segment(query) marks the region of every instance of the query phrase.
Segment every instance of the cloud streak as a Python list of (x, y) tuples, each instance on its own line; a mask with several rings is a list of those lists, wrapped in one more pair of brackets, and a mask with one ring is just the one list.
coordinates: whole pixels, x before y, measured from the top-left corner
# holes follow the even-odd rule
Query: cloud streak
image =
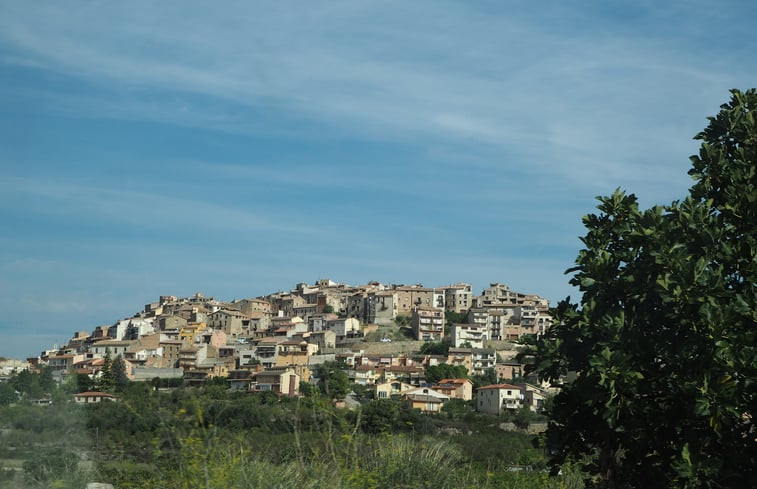
[[(15, 6), (14, 22), (3, 30), (6, 42), (33, 54), (34, 63), (99, 84), (121, 87), (127, 106), (112, 110), (165, 120), (204, 117), (203, 102), (191, 101), (184, 112), (171, 103), (135, 108), (127, 93), (133, 90), (179, 91), (218, 99), (248, 108), (237, 120), (220, 120), (211, 113), (206, 123), (223, 127), (244, 126), (255, 120), (255, 113), (273, 106), (294, 118), (329, 125), (375, 137), (408, 140), (425, 137), (490, 145), (504, 149), (523, 146), (534, 148), (528, 162), (580, 183), (597, 174), (599, 164), (609, 180), (631, 178), (628, 160), (645, 156), (638, 140), (667, 141), (672, 133), (650, 128), (647, 118), (656, 117), (661, 98), (671, 96), (674, 88), (685, 94), (694, 86), (727, 87), (737, 74), (700, 69), (697, 58), (677, 52), (674, 40), (662, 38), (630, 38), (599, 31), (592, 36), (582, 32), (569, 40), (523, 15), (492, 16), (458, 5), (443, 9), (387, 3), (325, 9), (320, 6), (307, 8), (302, 21), (275, 7), (237, 7), (232, 15), (189, 8), (179, 18), (176, 5), (169, 2), (152, 7), (115, 9), (100, 5), (65, 14), (66, 23), (59, 22), (62, 7), (40, 7), (35, 11)], [(387, 22), (365, 23), (374, 16)]]
[[(457, 280), (472, 281), (477, 291), (492, 280), (557, 299), (571, 291), (562, 273), (576, 255), (582, 215), (592, 211), (595, 196), (626, 187), (648, 205), (681, 197), (689, 186), (687, 158), (698, 146), (691, 140), (732, 89), (757, 80), (757, 69), (749, 62), (757, 48), (752, 19), (757, 17), (757, 6), (729, 0), (715, 9), (706, 2), (560, 2), (549, 5), (508, 2), (308, 2), (293, 10), (280, 2), (225, 2), (222, 8), (199, 2), (5, 3), (0, 21), (0, 72), (6, 89), (0, 92), (0, 176), (0, 215), (10, 232), (0, 240), (0, 269), (8, 308), (25, 304), (10, 321), (49, 329), (51, 317), (69, 325), (102, 319), (104, 310), (93, 310), (91, 299), (121, 313), (160, 293), (191, 293), (199, 289), (218, 296), (266, 293), (318, 275), (355, 283), (373, 279), (434, 285)], [(55, 314), (34, 314), (32, 303), (38, 301)]]

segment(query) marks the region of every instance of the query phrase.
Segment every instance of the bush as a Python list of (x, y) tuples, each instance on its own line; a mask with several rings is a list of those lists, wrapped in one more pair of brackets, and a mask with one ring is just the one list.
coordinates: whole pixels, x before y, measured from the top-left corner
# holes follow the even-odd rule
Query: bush
[(34, 458), (24, 462), (23, 469), (25, 476), (28, 480), (39, 483), (61, 478), (76, 471), (79, 459), (77, 455), (70, 451), (57, 448), (48, 448), (38, 452)]

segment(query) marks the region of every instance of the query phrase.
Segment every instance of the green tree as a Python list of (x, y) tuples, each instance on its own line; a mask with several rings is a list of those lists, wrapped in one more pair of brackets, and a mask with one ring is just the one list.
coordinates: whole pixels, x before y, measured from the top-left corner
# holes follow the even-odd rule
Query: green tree
[(422, 344), (419, 350), (421, 354), (436, 355), (447, 355), (449, 350), (449, 344), (442, 342), (432, 342), (426, 342)]
[(465, 366), (442, 363), (437, 365), (432, 365), (425, 368), (425, 381), (431, 383), (437, 383), (440, 379), (459, 378), (467, 378), (467, 370)]
[(17, 400), (16, 392), (13, 386), (8, 383), (0, 383), (0, 406), (4, 406), (14, 402)]
[(411, 322), (411, 318), (408, 316), (401, 315), (397, 315), (394, 320), (394, 321), (397, 325), (401, 327), (410, 326)]
[(463, 324), (468, 322), (467, 316), (467, 312), (463, 312), (445, 311), (445, 320), (444, 331), (445, 337), (451, 336), (452, 328), (453, 324), (463, 323)]
[(530, 424), (534, 419), (535, 415), (528, 406), (522, 406), (513, 414), (511, 419), (514, 425), (518, 428), (524, 430), (528, 428)]
[(63, 377), (62, 381), (55, 393), (62, 396), (57, 399), (69, 399), (69, 396), (83, 391), (79, 389), (80, 382), (79, 381), (79, 376), (83, 375), (88, 378), (85, 374), (78, 374), (72, 373)]
[(104, 361), (97, 384), (98, 389), (104, 392), (109, 392), (113, 390), (115, 381), (112, 365), (113, 363), (109, 349), (106, 348), (104, 359)]
[(128, 377), (126, 373), (126, 365), (124, 360), (120, 354), (113, 361), (111, 367), (113, 379), (113, 387), (116, 392), (121, 392), (128, 386), (130, 382)]
[(299, 384), (299, 391), (302, 396), (307, 397), (313, 397), (319, 394), (319, 390), (317, 386), (314, 385), (307, 382), (301, 381)]
[(463, 312), (445, 311), (445, 322), (449, 325), (460, 323), (468, 323), (468, 316), (467, 312)]
[(42, 450), (36, 454), (33, 460), (26, 460), (23, 464), (23, 469), (27, 480), (41, 485), (47, 482), (51, 479), (59, 479), (64, 474), (70, 473), (76, 470), (77, 465), (79, 458), (73, 451), (47, 448)]
[[(527, 354), (535, 354), (533, 367), (543, 379), (562, 384), (563, 390), (554, 398), (547, 438), (555, 467), (568, 460), (579, 461), (603, 488), (636, 487), (645, 483), (655, 487), (751, 487), (757, 479), (757, 446), (754, 427), (757, 354), (757, 131), (757, 93), (753, 89), (743, 93), (733, 89), (731, 100), (696, 138), (704, 141), (689, 173), (696, 180), (686, 199), (640, 211), (635, 196), (616, 191), (612, 196), (599, 198), (599, 213), (583, 218), (587, 231), (570, 280), (583, 294), (579, 305), (563, 300), (557, 308), (555, 324)], [(573, 373), (576, 380), (563, 382)]]
[(40, 367), (37, 372), (32, 372), (28, 370), (23, 370), (15, 374), (10, 380), (10, 384), (18, 391), (28, 398), (35, 399), (50, 395), (55, 388), (55, 383), (52, 373), (53, 369), (46, 365)]
[(55, 382), (53, 378), (53, 369), (49, 366), (45, 365), (40, 367), (39, 374), (39, 385), (43, 392), (47, 394), (50, 394), (56, 386)]
[(472, 378), (474, 385), (474, 390), (480, 387), (488, 385), (495, 384), (499, 382), (496, 372), (494, 368), (488, 368), (481, 374), (474, 375)]
[(343, 365), (337, 362), (326, 362), (315, 367), (314, 374), (318, 379), (318, 384), (320, 391), (330, 399), (343, 399), (350, 390), (350, 384), (349, 379)]
[(378, 399), (363, 405), (362, 410), (361, 423), (361, 427), (365, 432), (372, 433), (389, 433), (395, 430), (400, 421), (400, 405), (398, 401), (390, 399)]
[(368, 400), (373, 398), (373, 391), (369, 388), (361, 384), (353, 383), (350, 387), (354, 395), (355, 399), (361, 402)]
[(16, 390), (26, 396), (32, 398), (39, 398), (44, 394), (39, 381), (39, 374), (30, 372), (29, 370), (22, 370), (16, 374), (11, 378), (10, 383), (14, 388)]
[(450, 419), (463, 419), (464, 417), (472, 415), (475, 411), (470, 401), (466, 401), (458, 398), (451, 398), (442, 406), (441, 411), (443, 413)]

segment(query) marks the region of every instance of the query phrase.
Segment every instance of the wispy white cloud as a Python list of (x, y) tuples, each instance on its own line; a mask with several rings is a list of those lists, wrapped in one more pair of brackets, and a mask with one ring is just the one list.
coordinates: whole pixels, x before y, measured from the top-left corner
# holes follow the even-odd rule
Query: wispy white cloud
[[(693, 87), (710, 87), (719, 97), (740, 70), (728, 72), (701, 69), (696, 54), (677, 51), (678, 45), (664, 37), (630, 38), (598, 30), (594, 35), (576, 30), (572, 39), (514, 10), (507, 15), (492, 16), (461, 5), (430, 6), (390, 2), (335, 7), (309, 6), (296, 17), (273, 5), (236, 6), (224, 11), (167, 3), (157, 5), (133, 4), (121, 8), (98, 3), (80, 9), (57, 6), (14, 7), (2, 35), (6, 43), (28, 52), (32, 62), (97, 83), (121, 87), (125, 103), (102, 101), (111, 113), (216, 126), (226, 130), (261, 129), (255, 122), (256, 112), (272, 105), (293, 117), (334, 126), (371, 137), (411, 140), (421, 137), (504, 148), (532, 147), (527, 164), (542, 166), (570, 181), (583, 182), (601, 175), (609, 180), (633, 176), (634, 159), (646, 157), (643, 141), (662, 142), (681, 134), (675, 126), (662, 131), (648, 121), (660, 117), (660, 107), (671, 108), (660, 98), (690, 93)], [(248, 109), (228, 119), (204, 102), (187, 98), (185, 107), (171, 101), (139, 102), (140, 90), (175, 90), (224, 100)], [(683, 103), (673, 116), (691, 113)]]
[(310, 226), (303, 222), (297, 222), (297, 215), (290, 215), (283, 219), (273, 219), (264, 212), (216, 203), (190, 191), (184, 196), (179, 197), (141, 190), (131, 190), (123, 188), (99, 187), (72, 182), (45, 180), (47, 179), (7, 176), (0, 184), (0, 188), (6, 200), (23, 199), (45, 199), (36, 203), (48, 214), (86, 217), (98, 216), (115, 224), (143, 227), (167, 225), (176, 228), (189, 226), (207, 234), (216, 230), (229, 231), (263, 232), (315, 236), (325, 231), (320, 228)]
[[(735, 1), (714, 11), (708, 2), (560, 2), (547, 7), (506, 2), (306, 2), (293, 9), (279, 2), (226, 2), (222, 8), (201, 2), (4, 3), (0, 20), (0, 71), (10, 83), (0, 96), (4, 114), (26, 114), (24, 140), (1, 142), (0, 211), (17, 229), (0, 239), (0, 287), (10, 299), (5, 308), (24, 303), (27, 323), (35, 301), (73, 322), (103, 317), (91, 308), (93, 300), (122, 313), (156, 293), (192, 293), (196, 287), (215, 295), (263, 293), (315, 275), (353, 282), (371, 280), (440, 283), (467, 279), (480, 289), (493, 279), (508, 282), (515, 288), (561, 298), (569, 288), (562, 272), (573, 261), (582, 215), (594, 208), (593, 196), (623, 186), (652, 204), (678, 198), (689, 185), (686, 157), (697, 149), (691, 139), (731, 89), (756, 80), (755, 66), (745, 62), (757, 48), (752, 21), (756, 8)], [(61, 142), (66, 154), (45, 154), (46, 135), (68, 134), (55, 124), (83, 121), (84, 131), (102, 121), (135, 131), (123, 141), (111, 132), (100, 142), (97, 134), (76, 143), (95, 147), (89, 153)], [(201, 133), (206, 142), (180, 141), (203, 154), (156, 144), (131, 152), (146, 132), (170, 127), (187, 139)], [(270, 157), (290, 144), (297, 149)], [(37, 316), (38, 324), (57, 316)], [(109, 163), (100, 171), (98, 157)], [(240, 147), (225, 152), (227, 142)], [(92, 287), (111, 291), (97, 295)]]

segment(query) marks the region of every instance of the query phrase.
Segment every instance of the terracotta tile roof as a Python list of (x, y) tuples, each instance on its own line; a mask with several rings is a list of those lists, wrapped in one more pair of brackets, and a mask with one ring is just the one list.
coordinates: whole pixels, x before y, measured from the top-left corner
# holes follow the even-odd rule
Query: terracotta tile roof
[(495, 389), (521, 390), (520, 389), (519, 387), (508, 384), (492, 384), (490, 385), (484, 386), (479, 388), (478, 390)]
[(462, 378), (456, 378), (454, 379), (442, 379), (437, 383), (440, 385), (446, 384), (450, 384), (461, 385), (467, 382), (472, 382), (468, 379)]
[(108, 393), (93, 391), (89, 391), (80, 393), (74, 395), (74, 397), (100, 397), (115, 398), (117, 397), (113, 395)]

